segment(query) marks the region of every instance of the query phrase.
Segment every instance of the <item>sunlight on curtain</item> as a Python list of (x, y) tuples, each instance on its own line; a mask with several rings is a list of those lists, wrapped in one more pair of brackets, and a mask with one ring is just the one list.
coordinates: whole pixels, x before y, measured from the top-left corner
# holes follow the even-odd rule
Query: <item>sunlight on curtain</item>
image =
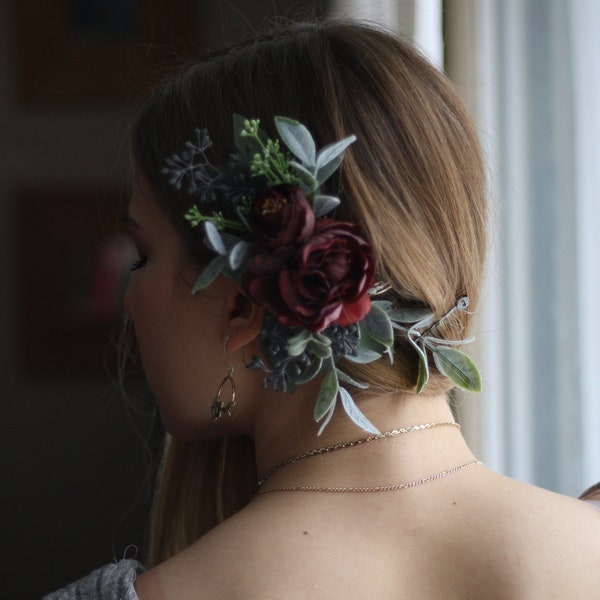
[(491, 219), (496, 231), (490, 254), (487, 289), (482, 301), (479, 334), (486, 387), (481, 403), (481, 455), (488, 465), (509, 475), (558, 491), (574, 494), (600, 478), (600, 402), (596, 371), (600, 360), (598, 303), (600, 288), (600, 76), (596, 61), (600, 53), (600, 4), (595, 0), (478, 0), (447, 1), (446, 10), (456, 9), (453, 19), (466, 19), (462, 26), (473, 33), (474, 77), (470, 89), (489, 162), (493, 207)]

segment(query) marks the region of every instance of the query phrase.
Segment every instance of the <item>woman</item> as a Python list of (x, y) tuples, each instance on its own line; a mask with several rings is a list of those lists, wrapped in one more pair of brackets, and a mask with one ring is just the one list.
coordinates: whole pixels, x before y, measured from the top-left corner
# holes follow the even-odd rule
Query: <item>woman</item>
[(406, 45), (386, 33), (354, 24), (328, 22), (288, 27), (203, 59), (164, 85), (143, 105), (134, 130), (135, 183), (126, 219), (139, 251), (125, 303), (134, 325), (144, 367), (169, 435), (154, 510), (152, 546), (146, 572), (138, 564), (124, 563), (99, 571), (77, 585), (111, 594), (109, 586), (122, 586), (119, 596), (143, 600), (199, 598), (594, 598), (600, 583), (600, 516), (591, 505), (512, 481), (490, 471), (473, 456), (454, 421), (446, 393), (457, 383), (471, 390), (479, 387), (479, 373), (459, 348), (478, 305), (485, 246), (484, 172), (474, 131), (462, 105), (444, 78)]

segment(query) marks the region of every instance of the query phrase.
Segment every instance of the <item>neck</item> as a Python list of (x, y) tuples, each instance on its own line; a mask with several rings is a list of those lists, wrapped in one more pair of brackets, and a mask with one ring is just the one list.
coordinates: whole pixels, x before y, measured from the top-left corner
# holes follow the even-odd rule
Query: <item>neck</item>
[[(380, 485), (423, 477), (474, 458), (457, 428), (448, 426), (420, 430), (292, 462), (273, 472), (264, 488), (292, 485), (349, 486)], [(321, 436), (317, 437), (318, 426), (312, 419), (312, 403), (292, 396), (278, 397), (276, 403), (265, 402), (263, 414), (257, 414), (254, 434), (258, 472), (261, 477), (282, 462), (314, 449), (365, 438), (369, 435), (358, 428), (347, 419), (340, 409)], [(404, 396), (400, 398), (384, 397), (366, 399), (360, 408), (381, 432), (428, 423), (450, 422), (454, 420), (445, 396), (427, 397)]]

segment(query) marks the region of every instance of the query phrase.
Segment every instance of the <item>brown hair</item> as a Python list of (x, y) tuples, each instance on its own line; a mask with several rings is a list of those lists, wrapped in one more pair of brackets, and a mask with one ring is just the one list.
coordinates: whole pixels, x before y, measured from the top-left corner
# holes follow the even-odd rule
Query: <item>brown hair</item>
[[(178, 230), (191, 260), (203, 265), (207, 257), (203, 242), (182, 217), (191, 200), (185, 192), (175, 192), (160, 172), (166, 157), (181, 149), (196, 127), (206, 127), (214, 143), (212, 158), (219, 165), (233, 149), (232, 114), (261, 119), (261, 127), (274, 136), (273, 116), (282, 115), (297, 119), (308, 127), (320, 147), (354, 133), (359, 140), (347, 150), (339, 180), (333, 184), (342, 188), (342, 203), (335, 217), (360, 223), (375, 251), (379, 279), (394, 286), (388, 297), (401, 306), (425, 306), (441, 316), (463, 295), (470, 297), (470, 312), (477, 306), (485, 249), (485, 177), (476, 135), (460, 99), (443, 76), (405, 43), (382, 31), (354, 23), (330, 21), (313, 24), (299, 24), (273, 31), (203, 59), (182, 70), (150, 97), (141, 110), (132, 135), (135, 161), (156, 191), (159, 204)], [(199, 478), (203, 470), (194, 464), (234, 449), (239, 461), (245, 460), (240, 441), (210, 443), (211, 451), (192, 451), (185, 443), (169, 441), (155, 508), (153, 562), (160, 561), (184, 546), (246, 502), (253, 485), (248, 477), (238, 478), (234, 460), (222, 461), (217, 473), (191, 487), (184, 482), (187, 473)], [(372, 392), (409, 392), (414, 388), (417, 372), (415, 354), (400, 337), (396, 343), (394, 365), (382, 360), (366, 365), (343, 366), (352, 375), (370, 382)], [(436, 331), (436, 336), (458, 338), (468, 329), (470, 314), (457, 312)], [(238, 497), (227, 508), (208, 509), (203, 497), (218, 505), (225, 496), (216, 479)], [(447, 380), (434, 372), (424, 393), (437, 393), (450, 387)], [(189, 512), (204, 513), (188, 526)]]

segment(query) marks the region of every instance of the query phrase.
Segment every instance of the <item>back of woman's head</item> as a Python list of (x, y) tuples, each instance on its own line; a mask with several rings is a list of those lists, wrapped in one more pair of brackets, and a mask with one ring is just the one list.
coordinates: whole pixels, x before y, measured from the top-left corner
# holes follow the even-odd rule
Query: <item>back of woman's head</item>
[[(183, 69), (147, 100), (134, 127), (133, 146), (138, 168), (155, 189), (159, 204), (178, 231), (191, 259), (201, 264), (208, 259), (202, 238), (183, 217), (193, 200), (183, 191), (174, 191), (161, 171), (166, 158), (181, 149), (196, 128), (207, 128), (214, 145), (211, 149), (213, 164), (223, 164), (234, 149), (232, 122), (233, 114), (260, 119), (262, 129), (275, 137), (273, 119), (277, 114), (296, 119), (308, 127), (320, 147), (354, 133), (358, 141), (348, 149), (338, 179), (329, 183), (333, 193), (341, 190), (342, 202), (334, 216), (360, 224), (375, 252), (378, 280), (393, 285), (385, 297), (400, 306), (428, 307), (440, 318), (464, 295), (469, 296), (471, 313), (477, 304), (485, 247), (484, 174), (477, 141), (465, 109), (446, 79), (405, 43), (382, 31), (344, 21), (291, 25), (209, 56)], [(398, 335), (395, 350), (397, 359), (392, 366), (383, 359), (367, 365), (345, 365), (345, 370), (370, 382), (372, 391), (411, 391), (417, 379), (417, 357), (404, 338)], [(436, 336), (456, 339), (465, 333), (471, 314), (458, 310), (437, 329)], [(436, 394), (449, 383), (435, 373), (426, 389)]]

